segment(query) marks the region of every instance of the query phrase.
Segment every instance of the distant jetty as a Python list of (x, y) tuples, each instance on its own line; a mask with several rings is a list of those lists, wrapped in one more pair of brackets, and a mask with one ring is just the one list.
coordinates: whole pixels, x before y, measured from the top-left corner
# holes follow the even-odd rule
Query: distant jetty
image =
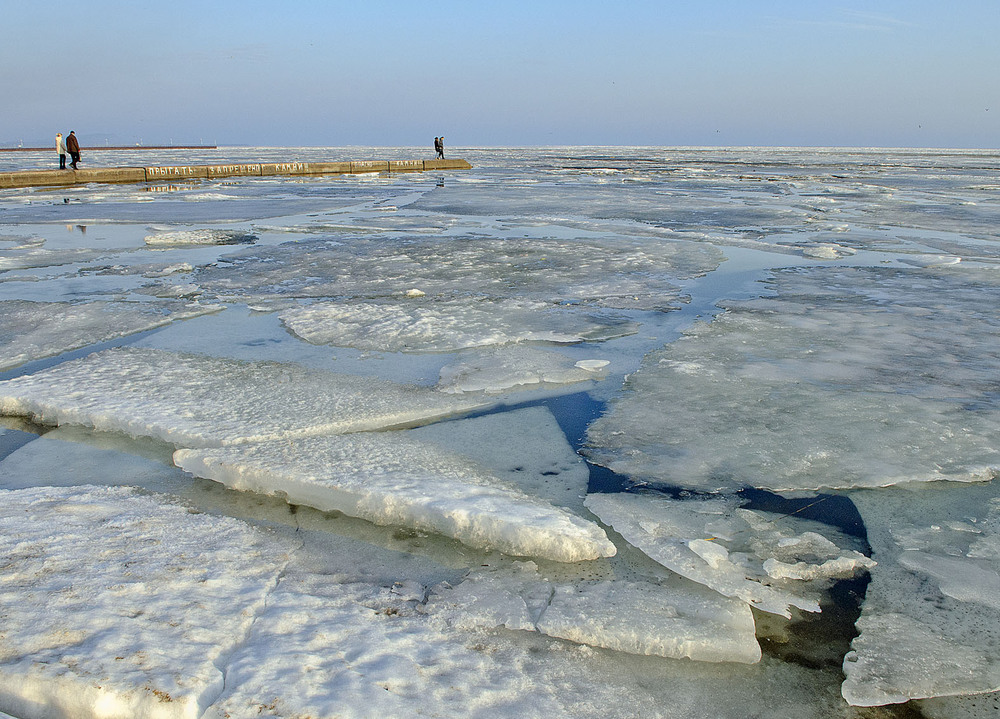
[(61, 186), (92, 183), (135, 183), (192, 180), (228, 177), (301, 176), (311, 175), (410, 172), (471, 169), (471, 165), (464, 159), (449, 160), (370, 160), (335, 162), (301, 162), (129, 167), (90, 168), (58, 170), (25, 170), (0, 173), (0, 188), (18, 188), (38, 186)]
[[(115, 150), (202, 150), (217, 149), (217, 145), (184, 145), (154, 146), (133, 145), (131, 146), (98, 146), (88, 147), (87, 149), (92, 151)], [(54, 150), (54, 145), (46, 147), (27, 147), (5, 148), (0, 147), (0, 152), (48, 152)]]

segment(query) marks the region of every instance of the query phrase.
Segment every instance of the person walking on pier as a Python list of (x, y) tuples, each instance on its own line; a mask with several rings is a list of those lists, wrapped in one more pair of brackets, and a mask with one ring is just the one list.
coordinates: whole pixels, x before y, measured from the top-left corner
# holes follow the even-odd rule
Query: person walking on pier
[(70, 155), (72, 160), (70, 166), (73, 170), (77, 169), (77, 164), (80, 160), (80, 149), (78, 141), (75, 135), (75, 131), (71, 131), (66, 140), (66, 148)]
[(57, 133), (55, 139), (55, 145), (59, 158), (59, 169), (63, 170), (66, 169), (66, 147), (62, 133)]
[(435, 148), (437, 152), (437, 159), (444, 159), (444, 137), (435, 138)]

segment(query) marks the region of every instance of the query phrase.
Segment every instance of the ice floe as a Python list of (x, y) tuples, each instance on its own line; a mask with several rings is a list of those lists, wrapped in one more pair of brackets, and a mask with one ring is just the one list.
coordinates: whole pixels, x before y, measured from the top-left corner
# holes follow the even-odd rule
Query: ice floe
[(473, 396), (449, 395), (432, 390), (366, 377), (335, 374), (288, 363), (242, 361), (156, 350), (117, 347), (34, 374), (0, 383), (0, 414), (28, 416), (44, 424), (81, 424), (104, 430), (157, 438), (183, 446), (198, 447), (376, 429), (419, 423), (487, 406), (488, 401)]
[(398, 525), (445, 534), (473, 547), (567, 562), (588, 560), (615, 555), (615, 548), (598, 525), (529, 495), (473, 462), (433, 444), (424, 443), (404, 432), (380, 432), (313, 438), (212, 449), (182, 449), (175, 452), (175, 463), (192, 474), (224, 483), (231, 488), (285, 496), (290, 503), (303, 504), (325, 511), (335, 510), (383, 525)]
[(996, 275), (982, 270), (943, 275), (931, 270), (826, 267), (775, 273), (775, 297), (726, 303), (727, 311), (710, 323), (697, 324), (682, 339), (645, 357), (641, 369), (629, 377), (624, 395), (588, 431), (588, 454), (594, 461), (639, 480), (714, 490), (748, 485), (777, 491), (884, 486), (901, 482), (937, 480), (980, 481), (991, 478), (1000, 463), (1000, 410), (989, 400), (1000, 365), (1000, 317), (994, 304), (981, 302), (982, 292), (998, 290)]
[(161, 496), (147, 496), (127, 488), (91, 488), (37, 488), (0, 492), (0, 552), (5, 564), (0, 580), (0, 600), (5, 627), (0, 638), (0, 706), (18, 716), (198, 717), (224, 687), (222, 665), (244, 638), (286, 563), (293, 546), (235, 519), (193, 513)]
[(854, 492), (852, 498), (864, 518), (874, 557), (877, 561), (857, 625), (859, 632), (844, 663), (843, 695), (852, 705), (866, 706), (905, 702), (909, 699), (1000, 692), (1000, 557), (996, 554), (999, 544), (1000, 500), (995, 482), (974, 487), (949, 485), (902, 487), (891, 490)]
[(243, 231), (235, 230), (205, 229), (197, 229), (193, 230), (179, 230), (160, 232), (147, 236), (143, 239), (148, 246), (207, 245), (217, 245), (248, 244), (257, 241), (257, 236)]
[(570, 582), (546, 580), (532, 561), (505, 567), (473, 570), (457, 586), (443, 585), (432, 589), (425, 611), (463, 629), (501, 627), (540, 633), (591, 646), (598, 646), (633, 654), (693, 659), (698, 661), (756, 663), (762, 655), (754, 633), (754, 622), (749, 606), (693, 584), (678, 582), (653, 583), (614, 579)]
[(676, 309), (682, 302), (678, 282), (715, 269), (723, 258), (717, 249), (693, 243), (669, 243), (656, 238), (613, 237), (605, 239), (501, 238), (468, 237), (441, 239), (413, 238), (406, 242), (376, 238), (353, 238), (349, 244), (327, 240), (311, 240), (269, 248), (258, 248), (230, 256), (226, 267), (199, 269), (195, 279), (208, 291), (227, 298), (252, 299), (274, 296), (369, 298), (397, 296), (412, 288), (440, 298), (477, 296), (496, 299), (511, 298), (609, 308)]
[(130, 302), (112, 302), (102, 301), (79, 303), (9, 300), (0, 302), (0, 311), (5, 319), (0, 330), (0, 369), (6, 369), (30, 361), (164, 325), (176, 320), (189, 318), (221, 310), (221, 306), (172, 303), (153, 305)]
[(482, 351), (461, 353), (457, 360), (442, 367), (438, 387), (442, 392), (451, 393), (478, 392), (497, 393), (534, 386), (553, 385), (562, 385), (604, 378), (609, 360), (573, 360), (556, 352), (527, 347), (503, 347)]
[(453, 299), (436, 302), (392, 303), (353, 302), (341, 304), (323, 303), (305, 306), (283, 312), (280, 316), (285, 325), (298, 336), (314, 344), (328, 344), (377, 351), (409, 352), (450, 351), (466, 348), (527, 342), (570, 343), (605, 340), (636, 333), (638, 327), (636, 323), (619, 318), (605, 318), (545, 302), (522, 300), (485, 301), (481, 299)]
[(849, 548), (851, 541), (831, 528), (814, 522), (741, 508), (742, 500), (736, 497), (678, 500), (654, 494), (590, 494), (585, 505), (630, 543), (667, 568), (726, 596), (739, 598), (759, 610), (791, 617), (791, 607), (818, 613), (823, 592), (832, 579), (850, 577), (874, 566), (874, 562), (855, 549)]

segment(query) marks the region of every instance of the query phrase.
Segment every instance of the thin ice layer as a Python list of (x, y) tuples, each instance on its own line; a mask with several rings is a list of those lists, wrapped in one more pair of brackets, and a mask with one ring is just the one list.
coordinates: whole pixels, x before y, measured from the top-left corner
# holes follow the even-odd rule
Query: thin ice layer
[(286, 496), (289, 502), (311, 506), (324, 511), (338, 511), (382, 525), (400, 525), (444, 534), (475, 548), (496, 549), (505, 553), (571, 562), (614, 556), (615, 547), (597, 525), (527, 494), (465, 458), (410, 437), (407, 432), (382, 432), (302, 439), (208, 450), (177, 450), (174, 461), (185, 470), (236, 489)]
[(370, 298), (400, 296), (415, 288), (429, 296), (448, 297), (525, 298), (544, 302), (571, 302), (584, 305), (611, 308), (674, 309), (681, 305), (679, 282), (715, 269), (722, 260), (722, 253), (710, 246), (630, 236), (562, 239), (547, 237), (413, 237), (402, 243), (398, 238), (355, 237), (346, 243), (325, 240), (303, 241), (231, 256), (226, 268), (201, 268), (195, 279), (208, 292), (231, 298), (276, 296)]
[(280, 318), (289, 330), (309, 343), (351, 347), (374, 351), (411, 352), (452, 351), (466, 348), (529, 342), (571, 343), (605, 340), (636, 333), (638, 324), (620, 318), (604, 317), (544, 302), (514, 299), (493, 301), (467, 297), (440, 301), (417, 298), (390, 303), (380, 302), (321, 303), (298, 307), (281, 313)]
[(556, 505), (582, 513), (590, 476), (588, 467), (571, 446), (553, 414), (545, 407), (537, 406), (522, 409), (488, 414), (478, 417), (440, 422), (413, 429), (408, 434), (424, 443), (435, 446), (446, 452), (454, 452), (486, 468), (527, 493)]
[(0, 383), (0, 414), (29, 416), (44, 424), (84, 424), (102, 430), (159, 438), (183, 446), (215, 446), (245, 442), (377, 429), (425, 421), (485, 406), (485, 400), (451, 396), (429, 390), (366, 377), (329, 373), (290, 363), (250, 362), (156, 350), (118, 347), (38, 373)]
[(996, 376), (1000, 373), (1000, 307), (981, 298), (999, 290), (994, 273), (959, 267), (936, 270), (822, 267), (814, 269), (777, 272), (772, 284), (778, 296), (733, 304), (710, 324), (699, 324), (678, 341), (646, 357), (640, 370), (629, 377), (624, 395), (588, 430), (589, 456), (596, 462), (637, 479), (715, 490), (749, 485), (778, 491), (838, 487), (877, 487), (901, 482), (938, 480), (979, 481), (991, 478), (1000, 463), (1000, 409), (993, 400)]
[(605, 523), (612, 526), (630, 543), (667, 568), (726, 596), (739, 598), (759, 610), (791, 617), (791, 607), (818, 613), (820, 598), (832, 579), (846, 577), (874, 566), (874, 562), (857, 551), (840, 547), (849, 543), (848, 538), (818, 523), (739, 508), (742, 501), (735, 497), (677, 500), (658, 494), (590, 494), (585, 505)]
[(288, 559), (287, 546), (238, 520), (194, 513), (160, 496), (141, 495), (132, 489), (85, 486), (76, 488), (37, 488), (0, 492), (0, 554), (6, 563), (0, 577), (0, 611), (4, 618), (0, 644), (0, 705), (18, 716), (196, 717), (217, 697), (225, 682), (221, 665), (246, 635)]
[(204, 229), (197, 229), (193, 230), (179, 230), (159, 232), (145, 237), (144, 241), (146, 245), (153, 246), (217, 245), (244, 244), (252, 243), (257, 240), (257, 236), (238, 230)]
[(1000, 558), (993, 552), (1000, 542), (997, 524), (1000, 519), (1000, 489), (993, 483), (976, 486), (940, 485), (853, 493), (852, 498), (865, 522), (874, 557), (877, 561), (857, 625), (860, 632), (844, 662), (843, 696), (853, 705), (868, 706), (903, 702), (915, 698), (1000, 692), (1000, 604), (996, 601), (1000, 579)]
[(438, 387), (442, 392), (453, 393), (476, 392), (499, 393), (515, 389), (568, 384), (604, 379), (609, 361), (597, 359), (574, 361), (561, 353), (529, 347), (500, 347), (495, 349), (461, 353), (455, 361), (441, 368)]
[(441, 585), (433, 589), (425, 611), (460, 628), (483, 627), (533, 631), (590, 646), (602, 647), (632, 654), (692, 659), (696, 661), (754, 663), (761, 659), (752, 613), (746, 604), (684, 581), (659, 583), (619, 580), (555, 581), (545, 578), (531, 561), (507, 567), (472, 570), (458, 586)]
[(28, 361), (59, 354), (63, 352), (161, 326), (179, 319), (185, 319), (221, 310), (221, 306), (169, 303), (150, 305), (127, 302), (109, 302), (101, 301), (76, 304), (59, 302), (35, 302), (16, 300), (0, 301), (0, 313), (4, 318), (0, 333), (0, 369), (10, 368)]

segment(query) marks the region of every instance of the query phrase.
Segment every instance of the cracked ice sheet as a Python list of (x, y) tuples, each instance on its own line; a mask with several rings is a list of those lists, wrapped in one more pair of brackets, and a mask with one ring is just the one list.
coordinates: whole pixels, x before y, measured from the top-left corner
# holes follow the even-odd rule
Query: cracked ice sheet
[(775, 272), (776, 297), (729, 303), (726, 311), (709, 324), (698, 324), (681, 339), (645, 357), (641, 368), (629, 378), (624, 395), (588, 429), (588, 455), (595, 462), (636, 479), (714, 491), (749, 486), (779, 491), (885, 486), (900, 482), (947, 479), (972, 482), (991, 478), (1000, 461), (1000, 408), (992, 397), (1000, 367), (1000, 312), (995, 303), (982, 303), (982, 293), (998, 291), (995, 273), (974, 268), (910, 269), (823, 267)]
[(430, 442), (423, 442), (405, 430), (311, 438), (201, 450), (178, 450), (173, 457), (176, 464), (192, 474), (219, 482), (234, 489), (286, 496), (290, 503), (303, 504), (324, 511), (337, 511), (381, 525), (399, 525), (449, 536), (472, 547), (522, 556), (536, 556), (566, 563), (613, 556), (616, 549), (598, 525), (531, 495), (475, 462)]
[(613, 580), (558, 582), (544, 578), (533, 562), (520, 562), (498, 569), (475, 569), (456, 587), (444, 584), (434, 588), (425, 611), (455, 627), (467, 629), (504, 627), (515, 630), (533, 631), (582, 644), (634, 654), (712, 662), (757, 663), (761, 657), (752, 614), (747, 605), (683, 580), (659, 583)]
[(495, 348), (490, 350), (470, 351), (459, 354), (456, 361), (442, 367), (439, 374), (438, 390), (452, 394), (483, 391), (492, 395), (515, 389), (571, 384), (591, 380), (599, 380), (605, 377), (609, 360), (591, 359), (575, 361), (557, 352), (530, 347), (513, 346)]
[(834, 717), (839, 697), (831, 696), (820, 673), (766, 659), (759, 665), (676, 662), (573, 645), (533, 633), (458, 629), (421, 609), (419, 587), (347, 583), (337, 576), (291, 571), (283, 577), (246, 641), (228, 665), (226, 690), (206, 714), (206, 718), (272, 716), (287, 719), (304, 716), (322, 719), (385, 716), (457, 716), (484, 719), (546, 716), (579, 719), (622, 719), (638, 716), (678, 719), (704, 719), (739, 715), (740, 707), (757, 698), (787, 716)]
[(849, 577), (874, 565), (872, 561), (856, 550), (842, 547), (853, 543), (851, 539), (819, 523), (739, 508), (742, 501), (735, 497), (676, 500), (656, 494), (590, 494), (584, 504), (605, 523), (613, 527), (628, 542), (668, 569), (729, 597), (737, 597), (757, 609), (791, 618), (791, 606), (810, 612), (820, 612), (820, 599), (833, 579)]
[(12, 300), (0, 302), (0, 313), (5, 318), (0, 332), (0, 369), (7, 369), (32, 360), (52, 356), (74, 349), (162, 326), (176, 320), (189, 318), (220, 311), (222, 306), (178, 303), (165, 303), (155, 306), (126, 302), (89, 302), (80, 304)]
[(352, 347), (364, 350), (400, 352), (435, 352), (522, 342), (576, 343), (587, 341), (601, 341), (637, 333), (638, 324), (621, 318), (607, 317), (545, 302), (513, 299), (494, 301), (472, 298), (451, 299), (442, 301), (413, 298), (395, 303), (352, 302), (348, 304), (321, 303), (295, 308), (281, 313), (280, 318), (290, 331), (310, 343)]
[(682, 303), (678, 282), (704, 274), (716, 268), (724, 257), (720, 251), (707, 245), (665, 241), (661, 238), (618, 237), (589, 239), (447, 237), (443, 239), (418, 237), (402, 243), (399, 239), (357, 237), (344, 244), (327, 239), (302, 241), (273, 248), (257, 248), (228, 256), (226, 267), (198, 269), (194, 279), (207, 292), (221, 297), (258, 300), (271, 297), (336, 297), (368, 299), (379, 297), (402, 297), (411, 289), (442, 298), (476, 295), (493, 299), (518, 298), (551, 303), (571, 302), (591, 307), (674, 310)]
[(6, 564), (0, 576), (0, 607), (5, 621), (0, 643), (0, 707), (19, 716), (196, 717), (223, 689), (221, 665), (245, 636), (288, 559), (291, 545), (235, 519), (193, 513), (161, 495), (143, 495), (131, 489), (86, 486), (75, 488), (36, 488), (0, 492), (0, 553)]
[(182, 446), (212, 446), (334, 433), (370, 430), (426, 421), (487, 406), (487, 400), (446, 395), (435, 391), (371, 378), (330, 373), (290, 363), (250, 362), (154, 350), (119, 348), (95, 354), (45, 371), (0, 383), (0, 410), (3, 414), (29, 416), (44, 424), (82, 424), (101, 430), (158, 438)]
[(860, 632), (844, 662), (843, 696), (853, 705), (866, 706), (904, 702), (909, 699), (1000, 691), (1000, 604), (996, 598), (1000, 587), (1000, 489), (995, 482), (982, 485), (957, 485), (952, 483), (855, 492), (850, 496), (862, 515), (877, 564), (856, 626)]

